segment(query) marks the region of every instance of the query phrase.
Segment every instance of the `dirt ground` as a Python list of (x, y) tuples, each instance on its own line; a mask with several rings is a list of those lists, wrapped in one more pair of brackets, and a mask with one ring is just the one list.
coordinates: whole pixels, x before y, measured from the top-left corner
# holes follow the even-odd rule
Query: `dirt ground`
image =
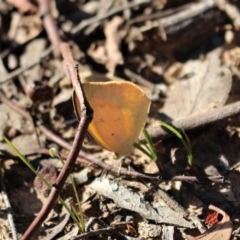
[[(111, 239), (188, 239), (217, 240), (240, 239), (240, 63), (240, 2), (232, 0), (73, 0), (52, 1), (48, 0), (1, 0), (0, 5), (1, 20), (0, 77), (0, 128), (1, 132), (0, 141), (1, 173), (0, 178), (0, 239), (37, 239), (41, 240)], [(76, 118), (72, 101), (73, 88), (77, 89), (78, 73), (82, 83), (89, 82), (125, 81), (134, 83), (140, 87), (151, 101), (145, 127), (153, 141), (157, 156), (156, 162), (137, 148), (121, 158), (116, 159), (115, 154), (103, 148), (86, 133), (88, 121), (92, 115), (89, 107), (79, 109), (80, 123)], [(6, 142), (4, 135), (48, 182), (52, 187), (52, 191), (25, 165)], [(179, 138), (171, 132), (160, 126), (160, 121), (173, 125), (191, 147), (193, 159), (190, 164), (186, 149)], [(125, 137), (133, 114), (129, 114), (120, 138)], [(75, 221), (58, 198), (59, 193), (68, 208), (75, 212)], [(81, 207), (77, 202), (77, 198), (69, 177), (69, 172), (74, 180)], [(107, 102), (114, 102), (116, 95), (112, 94)], [(141, 133), (140, 140), (142, 146), (147, 145)], [(117, 123), (110, 131), (121, 127)], [(54, 149), (54, 154), (49, 155), (49, 149)], [(62, 164), (59, 155), (67, 162)], [(141, 120), (135, 118), (136, 123)]]

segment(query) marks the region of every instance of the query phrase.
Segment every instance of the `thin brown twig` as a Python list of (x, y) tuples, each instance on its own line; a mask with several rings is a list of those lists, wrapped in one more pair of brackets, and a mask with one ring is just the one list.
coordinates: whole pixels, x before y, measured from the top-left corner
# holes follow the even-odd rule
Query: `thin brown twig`
[[(100, 219), (95, 217), (91, 217), (86, 225), (86, 230), (87, 232), (77, 236), (71, 238), (71, 240), (77, 240), (86, 238), (93, 236), (97, 236), (100, 234), (112, 233), (111, 234), (111, 235), (115, 235), (121, 238), (129, 240), (139, 240), (143, 238), (137, 238), (125, 235), (124, 235), (115, 228), (107, 225), (105, 222)], [(94, 224), (98, 224), (99, 226), (103, 227), (102, 229), (94, 230), (90, 231), (92, 230), (90, 229)]]
[[(145, 179), (155, 180), (159, 180), (160, 175), (158, 174), (149, 174), (145, 173), (145, 174), (132, 170), (130, 170), (123, 168), (120, 169), (111, 165), (104, 163), (104, 162), (97, 159), (93, 156), (82, 151), (81, 151), (78, 158), (76, 162), (95, 165), (110, 172), (124, 176), (126, 176)], [(215, 183), (223, 183), (224, 181), (224, 177), (222, 176), (176, 176), (172, 178), (166, 178), (162, 177), (161, 180), (176, 181), (180, 181), (204, 183), (214, 182)], [(71, 145), (66, 142), (62, 139), (46, 128), (45, 126), (41, 125), (40, 129), (48, 138), (52, 140), (59, 145), (67, 149), (70, 149)], [(39, 153), (48, 154), (50, 152), (46, 149), (40, 149)], [(67, 155), (61, 153), (62, 158), (66, 158)], [(60, 144), (64, 142), (64, 145)]]
[(240, 162), (235, 163), (233, 166), (230, 167), (227, 173), (228, 174), (232, 171), (236, 170), (240, 165)]
[[(100, 161), (91, 155), (86, 153), (82, 151), (80, 151), (78, 161), (82, 163), (93, 164), (98, 166), (111, 172), (128, 176), (157, 180), (159, 178), (157, 174), (155, 175), (150, 175), (139, 173), (135, 171), (132, 170), (130, 171), (126, 169), (121, 168), (120, 172), (119, 173), (119, 168), (109, 165), (101, 161)], [(39, 124), (38, 127), (43, 134), (49, 139), (56, 143), (60, 146), (71, 151), (72, 145), (67, 142), (63, 139), (55, 134), (42, 124)], [(15, 104), (10, 100), (0, 91), (0, 97), (1, 101), (8, 105), (10, 107), (18, 113), (30, 121), (32, 120), (32, 119), (29, 113), (22, 108), (18, 106)], [(40, 154), (41, 153), (48, 154), (48, 150), (39, 149)], [(64, 155), (62, 156), (65, 158), (68, 156)]]
[[(209, 124), (214, 123), (221, 120), (235, 116), (239, 114), (240, 114), (240, 101), (237, 101), (237, 102), (227, 105), (217, 109), (198, 114), (177, 120), (173, 120), (173, 121), (169, 123), (176, 128), (184, 131), (185, 132), (191, 130), (208, 125)], [(148, 126), (147, 130), (149, 134), (155, 142), (156, 141), (162, 139), (170, 138), (170, 137), (174, 136), (172, 132), (166, 130), (159, 125), (160, 126)]]
[(131, 80), (136, 81), (142, 85), (147, 87), (151, 90), (153, 91), (155, 88), (155, 84), (152, 83), (146, 79), (130, 70), (131, 69), (125, 68), (124, 67), (124, 72), (126, 76), (130, 78)]
[(110, 234), (113, 230), (113, 228), (111, 227), (106, 227), (108, 228), (99, 229), (88, 232), (83, 233), (77, 236), (71, 238), (71, 240), (74, 240), (87, 239), (87, 238), (95, 236), (96, 237), (100, 235), (101, 234), (108, 234), (106, 233)]
[[(110, 0), (106, 1), (104, 0), (100, 0), (99, 3), (100, 7), (101, 6), (98, 10), (96, 17), (105, 16), (109, 10), (112, 6), (114, 2), (114, 0)], [(100, 21), (98, 22), (97, 22), (89, 26), (85, 31), (85, 35), (88, 35), (92, 33), (101, 23)]]
[(81, 148), (88, 126), (91, 121), (92, 117), (92, 110), (89, 105), (86, 105), (86, 100), (83, 94), (81, 85), (79, 77), (78, 68), (75, 64), (71, 54), (70, 47), (65, 43), (61, 43), (61, 52), (68, 70), (69, 70), (72, 82), (81, 105), (82, 114), (74, 140), (73, 144), (65, 164), (53, 185), (51, 192), (46, 202), (37, 216), (23, 235), (22, 240), (30, 239), (37, 230), (41, 225), (46, 218), (53, 207), (63, 186), (69, 175), (72, 169)]
[[(122, 175), (123, 176), (136, 177), (141, 178), (154, 180), (158, 180), (160, 175), (156, 174), (145, 174), (137, 172), (133, 170), (129, 170), (121, 167), (121, 169), (118, 168), (105, 163), (102, 161), (97, 159), (93, 156), (82, 151), (81, 151), (78, 158), (77, 158), (76, 162), (82, 163), (94, 166), (94, 165), (113, 173)], [(61, 146), (62, 146), (58, 140), (62, 140), (61, 138), (55, 135), (50, 131), (41, 125), (41, 130), (49, 139), (53, 140), (52, 136), (56, 141), (55, 142)], [(46, 149), (40, 149), (40, 153), (48, 154), (49, 151)], [(71, 146), (71, 145), (65, 142), (65, 148), (69, 150)], [(66, 158), (66, 154), (61, 153), (62, 158)]]
[(117, 13), (136, 6), (150, 2), (150, 0), (142, 0), (135, 3), (130, 3), (126, 6), (118, 6), (114, 8), (107, 13), (103, 16), (97, 16), (84, 20), (73, 28), (72, 27), (71, 34), (75, 35), (79, 34), (82, 30), (92, 24), (97, 23)]
[(95, 230), (93, 230), (89, 232), (83, 233), (82, 234), (71, 238), (71, 240), (74, 240), (87, 239), (87, 238), (95, 236), (96, 238), (101, 234), (108, 234), (112, 236), (112, 235), (116, 235), (120, 238), (122, 239), (133, 240), (140, 240), (143, 238), (136, 238), (125, 235), (119, 232), (115, 229), (114, 228), (109, 226), (109, 227), (101, 229)]
[(171, 181), (181, 181), (192, 182), (205, 183), (209, 182), (208, 183), (212, 182), (219, 183), (223, 183), (224, 181), (224, 177), (222, 176), (176, 176), (172, 178), (171, 177)]
[(12, 109), (21, 115), (25, 118), (30, 121), (32, 121), (32, 119), (29, 113), (25, 110), (14, 103), (6, 97), (4, 93), (0, 90), (0, 98), (1, 102), (5, 103), (6, 104)]
[(147, 15), (142, 15), (134, 17), (133, 18), (129, 20), (128, 24), (130, 25), (138, 23), (143, 22), (150, 20), (160, 19), (174, 14), (184, 10), (197, 3), (191, 2), (189, 3), (175, 7), (176, 8), (169, 8), (165, 10), (162, 10), (162, 9), (156, 12), (151, 13)]
[[(77, 161), (81, 163), (90, 164), (96, 165), (108, 171), (116, 174), (120, 174), (126, 176), (142, 178), (144, 179), (159, 180), (159, 174), (145, 174), (137, 172), (133, 170), (130, 171), (127, 169), (122, 168), (120, 169), (100, 161), (93, 156), (84, 152), (85, 151), (80, 151)], [(193, 182), (217, 182), (223, 183), (224, 178), (220, 176), (198, 176), (200, 177), (192, 176), (177, 176), (168, 179), (162, 178), (162, 180), (182, 181)], [(71, 150), (71, 145), (60, 137), (55, 134), (42, 124), (39, 124), (38, 127), (43, 134), (49, 139), (56, 143), (60, 146), (66, 149)], [(15, 104), (10, 100), (0, 91), (0, 97), (1, 101), (5, 103), (18, 113), (25, 117), (27, 119), (31, 121), (32, 119), (28, 112), (23, 109)], [(48, 150), (40, 149), (39, 151), (40, 153), (49, 154)], [(65, 158), (67, 158), (67, 155), (61, 155)]]
[(46, 31), (49, 39), (51, 43), (54, 48), (54, 53), (55, 57), (58, 57), (60, 55), (60, 51), (59, 46), (60, 48), (61, 41), (55, 21), (50, 13), (49, 0), (38, 0), (39, 4), (39, 13), (42, 17), (43, 15), (43, 24)]
[(157, 27), (161, 26), (165, 29), (166, 28), (187, 20), (192, 19), (193, 19), (198, 16), (199, 16), (205, 12), (216, 7), (216, 2), (213, 0), (204, 0), (206, 1), (201, 1), (197, 3), (191, 5), (190, 4), (188, 8), (186, 4), (186, 8), (181, 11), (175, 13), (175, 14), (168, 16), (162, 18), (158, 20), (152, 21), (152, 24), (149, 26), (147, 25), (140, 28), (141, 32), (145, 32)]
[(29, 69), (40, 63), (41, 61), (52, 53), (53, 49), (53, 47), (51, 46), (45, 50), (42, 54), (40, 58), (40, 59), (37, 60), (28, 65), (17, 69), (8, 74), (9, 75), (4, 76), (4, 77), (0, 82), (0, 84), (2, 84), (16, 77), (24, 72)]

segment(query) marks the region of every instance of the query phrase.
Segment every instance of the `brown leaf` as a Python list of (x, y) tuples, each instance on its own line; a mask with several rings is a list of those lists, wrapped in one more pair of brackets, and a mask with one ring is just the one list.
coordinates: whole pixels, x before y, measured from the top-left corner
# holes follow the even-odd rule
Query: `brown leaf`
[(117, 16), (115, 16), (111, 21), (106, 24), (104, 31), (106, 37), (106, 41), (105, 46), (106, 52), (109, 59), (106, 67), (107, 67), (109, 71), (113, 73), (114, 72), (116, 67), (118, 64), (122, 65), (123, 63), (123, 57), (121, 52), (119, 48), (120, 48), (120, 45), (122, 37), (120, 36), (119, 31), (119, 26), (123, 23), (123, 19), (121, 17)]
[[(163, 223), (177, 225), (183, 227), (192, 228), (193, 226), (192, 222), (188, 221), (182, 212), (175, 209), (174, 210), (167, 205), (166, 202), (159, 197), (156, 196), (156, 201), (155, 199), (150, 203), (142, 201), (142, 195), (134, 191), (128, 187), (120, 183), (111, 180), (106, 178), (99, 179), (95, 179), (90, 185), (90, 189), (91, 188), (99, 194), (111, 199), (120, 207), (126, 209), (136, 212), (142, 216), (143, 218), (152, 220), (158, 223)], [(173, 206), (173, 204), (170, 205)]]
[[(56, 168), (49, 164), (47, 164), (43, 166), (43, 167), (39, 172), (42, 176), (50, 185), (53, 184), (57, 177), (57, 173)], [(49, 190), (47, 186), (37, 177), (36, 177), (34, 181), (34, 186), (35, 188), (40, 194), (45, 196), (46, 197), (48, 196)]]
[(232, 232), (232, 223), (230, 220), (230, 218), (225, 212), (218, 208), (212, 205), (210, 205), (209, 208), (210, 210), (214, 210), (215, 211), (223, 216), (222, 220), (204, 233), (196, 237), (187, 236), (187, 239), (192, 240), (200, 240), (198, 239), (205, 240), (229, 240), (231, 236)]
[(35, 15), (22, 16), (17, 13), (12, 15), (14, 16), (13, 17), (11, 21), (11, 25), (9, 33), (9, 39), (19, 44), (23, 44), (39, 35), (43, 28), (42, 23), (42, 21), (39, 16)]
[(232, 76), (230, 71), (225, 67), (221, 67), (221, 55), (222, 49), (218, 48), (208, 54), (204, 60), (191, 60), (184, 64), (181, 74), (177, 82), (171, 86), (171, 88), (168, 94), (169, 95), (164, 106), (161, 111), (166, 115), (172, 119), (180, 119), (187, 116), (212, 109), (224, 105), (228, 97), (229, 93), (231, 89), (232, 81)]
[(18, 9), (20, 13), (25, 13), (27, 12), (32, 14), (36, 13), (38, 9), (36, 5), (36, 1), (32, 0), (31, 1), (27, 0), (6, 0), (8, 3), (12, 5)]

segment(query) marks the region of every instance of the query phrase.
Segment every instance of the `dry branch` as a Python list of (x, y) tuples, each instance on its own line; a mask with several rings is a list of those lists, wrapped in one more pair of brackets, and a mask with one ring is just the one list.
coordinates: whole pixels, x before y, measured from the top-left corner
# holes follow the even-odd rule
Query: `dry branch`
[(63, 43), (61, 46), (61, 51), (67, 67), (70, 73), (71, 79), (77, 95), (80, 101), (81, 106), (82, 110), (82, 114), (75, 137), (72, 147), (65, 164), (52, 187), (52, 189), (47, 201), (42, 208), (38, 215), (24, 234), (22, 240), (30, 239), (37, 230), (41, 225), (46, 218), (53, 207), (56, 201), (65, 182), (70, 174), (78, 155), (82, 145), (88, 126), (91, 121), (92, 117), (92, 110), (86, 102), (86, 100), (83, 94), (79, 77), (78, 68), (75, 64), (71, 54), (70, 48), (69, 48), (68, 44)]
[[(214, 123), (221, 120), (235, 116), (239, 114), (240, 114), (240, 101), (237, 102), (233, 103), (211, 111), (209, 111), (184, 118), (177, 120), (173, 120), (173, 121), (169, 123), (174, 126), (176, 128), (185, 131), (193, 130), (194, 129), (205, 126), (209, 124)], [(174, 135), (170, 132), (160, 127), (160, 125), (158, 126), (149, 126), (147, 130), (154, 141), (160, 140), (161, 139), (165, 139), (170, 137)]]

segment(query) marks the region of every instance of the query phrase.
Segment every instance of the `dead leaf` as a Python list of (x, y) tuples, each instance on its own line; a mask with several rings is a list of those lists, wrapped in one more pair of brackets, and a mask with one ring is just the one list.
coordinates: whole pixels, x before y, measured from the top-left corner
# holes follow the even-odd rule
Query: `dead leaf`
[[(12, 127), (18, 131), (19, 132), (25, 133), (31, 131), (32, 127), (32, 124), (17, 113), (11, 110), (7, 105), (1, 103), (0, 107), (0, 111), (2, 115), (0, 119), (0, 130), (2, 133), (6, 131), (7, 128)], [(22, 135), (13, 139), (13, 143), (17, 144), (17, 147), (21, 148), (23, 154), (31, 153), (36, 150), (37, 145), (33, 144), (35, 143), (35, 135), (25, 135), (25, 137)], [(2, 149), (9, 149), (5, 143), (2, 143), (1, 148)], [(0, 139), (1, 140), (2, 140), (2, 136), (1, 134)], [(30, 141), (32, 144), (28, 145)], [(27, 143), (26, 144), (26, 145), (23, 144)]]
[(211, 52), (207, 55), (205, 60), (191, 60), (184, 64), (179, 80), (176, 84), (172, 85), (169, 92), (169, 96), (166, 100), (166, 102), (161, 112), (166, 115), (172, 119), (179, 119), (196, 113), (202, 111), (207, 111), (210, 109), (218, 107), (224, 105), (227, 100), (230, 90), (231, 90), (232, 78), (231, 72), (227, 68), (221, 67), (221, 63), (220, 56), (222, 51), (221, 47)]
[[(56, 168), (49, 164), (45, 164), (39, 172), (41, 175), (50, 185), (54, 183), (57, 177), (57, 173)], [(36, 177), (34, 181), (34, 186), (36, 190), (39, 194), (45, 196), (43, 197), (47, 197), (49, 192), (50, 192), (50, 189), (41, 181), (39, 177)]]
[(106, 51), (104, 46), (96, 46), (96, 44), (94, 43), (92, 43), (89, 48), (87, 52), (90, 57), (92, 57), (95, 61), (96, 62), (102, 64), (106, 64), (108, 60), (108, 55), (107, 57)]
[(218, 208), (210, 204), (209, 209), (217, 212), (217, 213), (222, 215), (223, 217), (221, 221), (212, 227), (203, 234), (202, 234), (199, 236), (195, 237), (187, 236), (187, 239), (192, 240), (199, 240), (197, 239), (206, 240), (229, 240), (231, 236), (232, 232), (232, 223), (230, 220), (230, 218), (225, 212)]
[[(107, 13), (112, 6), (114, 2), (114, 0), (101, 0), (99, 1), (98, 10), (98, 14), (97, 12), (96, 17), (103, 17), (106, 13), (107, 15)], [(101, 22), (96, 22), (91, 25), (84, 31), (85, 35), (89, 35), (90, 34), (99, 26)]]
[[(36, 39), (28, 44), (23, 55), (21, 55), (20, 60), (21, 66), (27, 66), (32, 62), (40, 59), (42, 54), (46, 46), (46, 42), (44, 39), (40, 38), (41, 39)], [(40, 71), (41, 67), (40, 65), (37, 65), (32, 68), (25, 71), (24, 73), (24, 77), (25, 77), (27, 82), (33, 82), (39, 80)], [(31, 62), (30, 61), (31, 58)]]
[[(35, 15), (27, 16), (21, 16), (20, 20), (19, 17), (17, 14), (15, 14), (13, 20), (12, 18), (11, 28), (13, 28), (17, 30), (15, 31), (11, 31), (10, 33), (10, 37), (13, 37), (13, 39), (16, 43), (21, 44), (23, 44), (32, 39), (36, 37), (41, 32), (43, 28), (42, 23), (42, 21), (39, 16)], [(16, 17), (17, 19), (19, 21), (16, 21)], [(14, 32), (14, 35), (11, 33)], [(17, 27), (16, 25), (17, 23)]]
[(6, 0), (7, 2), (17, 8), (20, 13), (29, 13), (33, 14), (37, 12), (37, 10), (38, 10), (36, 1), (32, 0), (31, 1), (29, 0)]
[(57, 239), (60, 240), (68, 240), (72, 238), (73, 237), (77, 236), (79, 232), (79, 228), (78, 227), (74, 227), (73, 229), (64, 236), (60, 238)]
[(164, 225), (162, 229), (162, 240), (174, 240), (174, 227), (172, 226), (168, 226)]
[(212, 212), (214, 213), (209, 214), (206, 219), (205, 222), (205, 223), (208, 227), (209, 228), (213, 226), (219, 222), (218, 218), (219, 214), (216, 212)]
[(108, 58), (107, 69), (110, 71), (108, 72), (114, 73), (115, 69), (117, 65), (122, 65), (123, 63), (123, 58), (122, 54), (120, 50), (120, 45), (122, 38), (119, 33), (119, 26), (123, 23), (123, 19), (120, 17), (119, 16), (115, 16), (113, 19), (106, 24), (104, 31), (106, 38), (106, 40), (105, 47)]
[(162, 227), (159, 225), (153, 224), (146, 222), (140, 222), (138, 225), (138, 231), (142, 237), (147, 238), (151, 237), (153, 238), (158, 237), (160, 236), (162, 231)]
[(222, 0), (217, 0), (216, 2), (218, 7), (227, 14), (230, 19), (232, 19), (233, 23), (235, 29), (238, 30), (240, 29), (240, 12), (238, 7), (233, 4), (230, 3), (230, 2)]
[(89, 185), (90, 187), (99, 194), (109, 198), (113, 200), (117, 204), (121, 207), (139, 213), (143, 218), (153, 220), (159, 223), (163, 223), (172, 224), (183, 227), (192, 228), (193, 224), (184, 218), (181, 212), (177, 212), (173, 210), (163, 202), (157, 202), (150, 204), (144, 201), (140, 195), (135, 191), (133, 191), (127, 187), (122, 185), (121, 184), (106, 178), (97, 179)]
[[(62, 211), (59, 216), (58, 221), (58, 223), (53, 227), (45, 231), (46, 237), (43, 237), (42, 240), (49, 240), (53, 239), (56, 235), (63, 231), (68, 221), (69, 221), (70, 215), (66, 208), (64, 207), (62, 207)], [(70, 208), (69, 200), (65, 200), (65, 202)]]

